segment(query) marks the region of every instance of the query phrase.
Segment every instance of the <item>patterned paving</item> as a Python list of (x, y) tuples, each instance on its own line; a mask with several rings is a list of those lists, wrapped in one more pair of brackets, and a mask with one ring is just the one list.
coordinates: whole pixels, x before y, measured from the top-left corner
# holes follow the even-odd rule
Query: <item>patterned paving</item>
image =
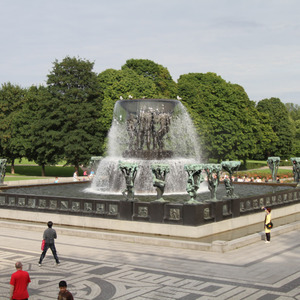
[[(144, 299), (166, 300), (176, 299), (185, 300), (208, 299), (259, 299), (264, 300), (281, 299), (300, 299), (300, 271), (294, 273), (282, 278), (276, 282), (270, 284), (255, 282), (255, 276), (249, 275), (249, 280), (239, 279), (230, 279), (230, 273), (227, 277), (220, 274), (211, 275), (199, 270), (200, 275), (191, 274), (183, 267), (183, 272), (179, 272), (164, 270), (164, 263), (166, 259), (172, 260), (171, 264), (182, 264), (186, 266), (193, 263), (193, 258), (168, 257), (163, 254), (150, 255), (147, 259), (161, 260), (162, 268), (154, 268), (104, 260), (86, 259), (78, 259), (67, 257), (61, 257), (62, 264), (56, 268), (52, 255), (47, 255), (41, 268), (37, 264), (37, 252), (32, 252), (0, 247), (0, 299), (9, 299), (9, 282), (10, 276), (13, 271), (13, 261), (22, 260), (24, 267), (30, 274), (32, 281), (29, 288), (30, 300), (51, 300), (56, 299), (58, 291), (58, 282), (63, 279), (67, 281), (69, 290), (73, 293), (75, 299), (123, 299)], [(231, 262), (219, 264), (219, 268), (238, 268), (243, 274), (257, 269), (257, 274), (261, 272), (259, 265), (263, 260), (256, 260), (250, 263), (235, 265)], [(214, 268), (213, 263), (207, 262), (207, 264)], [(298, 252), (299, 244), (293, 250)], [(295, 262), (299, 262), (299, 255)], [(119, 255), (116, 250), (115, 255)]]

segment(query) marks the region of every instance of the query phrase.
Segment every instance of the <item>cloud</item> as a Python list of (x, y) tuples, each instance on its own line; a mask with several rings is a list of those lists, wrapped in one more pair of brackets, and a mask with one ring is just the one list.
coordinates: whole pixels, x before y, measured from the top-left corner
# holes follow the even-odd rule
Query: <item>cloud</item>
[(120, 69), (127, 59), (134, 58), (150, 59), (168, 68), (173, 78), (177, 80), (181, 74), (196, 72), (202, 73), (215, 72), (227, 81), (243, 86), (251, 99), (258, 100), (278, 95), (283, 102), (290, 101), (300, 104), (298, 81), (300, 70), (299, 52), (300, 48), (300, 23), (298, 15), (300, 2), (293, 0), (273, 0), (272, 4), (258, 0), (249, 1), (231, 0), (184, 0), (119, 0), (107, 1), (53, 0), (48, 2), (36, 0), (21, 1), (13, 0), (2, 0), (0, 23), (0, 32), (2, 39), (0, 46), (0, 83), (11, 82), (26, 86), (44, 83), (55, 59), (61, 60), (68, 55), (95, 61), (95, 72), (101, 72), (108, 68)]

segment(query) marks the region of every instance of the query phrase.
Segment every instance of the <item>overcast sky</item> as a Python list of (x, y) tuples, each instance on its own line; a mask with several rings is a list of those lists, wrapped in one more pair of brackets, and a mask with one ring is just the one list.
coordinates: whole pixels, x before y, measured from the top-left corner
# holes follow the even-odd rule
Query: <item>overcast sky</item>
[(221, 76), (225, 81), (242, 85), (251, 100), (258, 101), (265, 98), (278, 97), (283, 103), (290, 102), (300, 105), (300, 0), (49, 0), (0, 0), (0, 84), (9, 82), (26, 87), (33, 85), (45, 84), (47, 76), (52, 69), (54, 60), (60, 61), (67, 56), (76, 57), (94, 62), (94, 71), (99, 73), (109, 68), (118, 69), (129, 59), (149, 59), (167, 68), (175, 82), (181, 74), (214, 72)]

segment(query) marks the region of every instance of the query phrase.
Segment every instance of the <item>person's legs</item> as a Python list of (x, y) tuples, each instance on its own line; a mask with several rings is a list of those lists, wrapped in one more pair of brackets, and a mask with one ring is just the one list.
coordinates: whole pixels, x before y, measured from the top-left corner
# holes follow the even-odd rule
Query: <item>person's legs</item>
[(39, 264), (41, 264), (45, 256), (47, 251), (49, 248), (49, 244), (45, 243), (44, 249), (40, 257)]
[(59, 258), (58, 258), (55, 246), (55, 244), (50, 244), (50, 248), (52, 252), (53, 256), (56, 261), (57, 264), (61, 263), (59, 262)]
[(266, 233), (266, 239), (269, 243), (270, 241), (270, 233)]

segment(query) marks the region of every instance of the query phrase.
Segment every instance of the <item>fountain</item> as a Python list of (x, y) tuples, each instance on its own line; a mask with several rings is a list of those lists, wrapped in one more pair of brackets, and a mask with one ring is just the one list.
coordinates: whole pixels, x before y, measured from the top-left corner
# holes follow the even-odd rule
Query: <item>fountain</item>
[(6, 167), (7, 159), (0, 159), (0, 185), (4, 185), (4, 180), (6, 172)]
[(268, 157), (268, 158), (267, 162), (272, 174), (272, 181), (275, 182), (276, 182), (277, 174), (280, 162), (280, 157)]
[(226, 176), (224, 180), (225, 187), (226, 191), (226, 197), (229, 198), (235, 198), (239, 197), (235, 194), (234, 193), (234, 188), (233, 183), (232, 176), (235, 171), (237, 171), (241, 164), (241, 162), (239, 161), (222, 161), (221, 164), (222, 168), (229, 173), (229, 178)]
[(196, 204), (200, 203), (196, 200), (197, 192), (198, 188), (199, 190), (200, 185), (204, 180), (204, 178), (202, 172), (204, 168), (205, 165), (199, 164), (189, 164), (184, 166), (185, 169), (188, 174), (188, 177), (186, 190), (190, 197), (190, 199), (186, 202), (189, 204)]
[(295, 157), (291, 158), (291, 161), (293, 166), (294, 182), (296, 182), (298, 187), (299, 185), (300, 187), (300, 157)]
[[(187, 175), (184, 169), (184, 165), (200, 163), (200, 153), (199, 144), (195, 128), (186, 110), (180, 101), (168, 99), (130, 99), (130, 100), (118, 100), (115, 105), (112, 125), (108, 137), (108, 156), (101, 159), (89, 192), (93, 192), (101, 194), (119, 194), (129, 189), (125, 187), (126, 183), (122, 177), (122, 173), (119, 168), (119, 161), (129, 164), (135, 164), (139, 166), (135, 175), (134, 190), (135, 195), (140, 194), (155, 194), (155, 188), (157, 193), (157, 201), (163, 201), (162, 194), (184, 194), (186, 189)], [(126, 196), (128, 200), (132, 195), (132, 191), (131, 194)], [(162, 171), (164, 176), (159, 175), (159, 171)]]

